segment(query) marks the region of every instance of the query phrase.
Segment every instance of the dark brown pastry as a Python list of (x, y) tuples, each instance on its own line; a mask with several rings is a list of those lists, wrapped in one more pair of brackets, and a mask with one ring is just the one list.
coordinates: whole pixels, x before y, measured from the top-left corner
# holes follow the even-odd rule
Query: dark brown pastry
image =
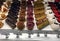
[(17, 18), (16, 20), (14, 20), (8, 17), (6, 18), (12, 22), (16, 23), (17, 22)]
[(17, 23), (17, 27), (19, 30), (23, 30), (25, 27), (24, 22), (20, 21), (18, 22)]
[(27, 0), (22, 0), (21, 2), (21, 6), (22, 8), (26, 8), (26, 4), (27, 6), (26, 1)]
[(25, 21), (25, 15), (20, 15), (19, 17), (19, 21)]
[(21, 8), (20, 14), (21, 13), (25, 13), (26, 9), (27, 8)]
[(17, 28), (15, 27), (17, 26), (10, 21), (11, 20), (6, 19), (6, 23), (13, 29)]
[(19, 17), (15, 16), (7, 15), (7, 18), (12, 18), (10, 19), (15, 20)]

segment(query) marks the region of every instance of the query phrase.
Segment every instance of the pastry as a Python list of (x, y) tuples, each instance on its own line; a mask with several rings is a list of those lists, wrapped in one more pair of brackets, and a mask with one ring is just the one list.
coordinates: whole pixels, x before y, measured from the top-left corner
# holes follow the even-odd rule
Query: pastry
[(6, 18), (6, 23), (13, 29), (15, 29), (16, 25), (12, 23), (7, 19)]
[(28, 6), (27, 13), (32, 13), (33, 11), (33, 7), (29, 7)]
[(9, 1), (6, 2), (6, 3), (9, 8), (11, 6), (11, 2)]
[(17, 1), (15, 0), (11, 5), (10, 9), (7, 16), (6, 22), (13, 30), (16, 26), (17, 18), (18, 18), (18, 14), (20, 7), (20, 1)]
[(38, 10), (34, 10), (34, 14), (43, 13), (44, 15), (45, 11), (46, 10), (44, 10), (36, 9)]
[(37, 28), (40, 30), (47, 26), (48, 24), (49, 26), (49, 24), (48, 20), (42, 21), (43, 20), (39, 20), (38, 22), (37, 20)]
[(31, 12), (26, 14), (29, 16), (33, 16), (33, 13)]
[(19, 17), (19, 21), (25, 21), (25, 15), (20, 15)]
[(38, 18), (45, 15), (44, 13), (37, 13), (36, 15), (35, 13), (35, 18)]
[(17, 20), (13, 20), (12, 18), (7, 17), (8, 20), (15, 23), (17, 22)]
[(18, 22), (17, 23), (17, 27), (19, 30), (23, 30), (25, 27), (24, 22), (20, 21)]
[(33, 16), (27, 16), (27, 21), (33, 21), (34, 20)]
[(6, 7), (3, 5), (2, 4), (1, 11), (3, 12), (7, 12), (8, 11), (7, 7)]
[(27, 22), (27, 29), (29, 30), (33, 30), (34, 26), (34, 22)]
[(27, 8), (21, 8), (20, 14), (21, 13), (25, 13), (26, 9)]
[(42, 16), (40, 17), (35, 19), (37, 20), (46, 18), (46, 16)]
[(5, 14), (1, 14), (2, 19), (5, 19), (6, 17), (6, 15)]
[(0, 28), (2, 28), (4, 24), (1, 22), (0, 23)]
[(21, 7), (24, 8), (25, 8), (27, 4), (26, 5), (26, 0), (22, 0), (21, 3)]
[(43, 7), (45, 5), (42, 3), (38, 2), (34, 2), (34, 7)]
[(11, 18), (11, 19), (15, 20), (19, 17), (15, 16), (7, 15), (7, 18)]

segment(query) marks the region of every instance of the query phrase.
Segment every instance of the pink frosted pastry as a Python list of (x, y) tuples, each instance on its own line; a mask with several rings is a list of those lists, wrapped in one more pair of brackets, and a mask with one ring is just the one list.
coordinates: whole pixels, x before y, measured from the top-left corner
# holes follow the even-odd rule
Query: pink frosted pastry
[(27, 29), (29, 30), (33, 30), (34, 26), (34, 22), (27, 22)]

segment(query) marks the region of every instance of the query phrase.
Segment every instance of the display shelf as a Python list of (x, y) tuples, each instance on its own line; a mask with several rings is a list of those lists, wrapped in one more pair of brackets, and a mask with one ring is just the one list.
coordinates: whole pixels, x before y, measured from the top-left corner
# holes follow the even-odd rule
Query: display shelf
[(8, 39), (8, 35), (10, 35), (10, 33), (13, 33), (17, 35), (17, 38), (19, 38), (19, 35), (22, 35), (22, 33), (26, 33), (30, 35), (27, 37), (31, 38), (31, 34), (37, 34), (37, 37), (40, 37), (39, 33), (40, 34), (44, 34), (45, 37), (47, 37), (47, 34), (57, 34), (57, 37), (60, 38), (59, 34), (60, 36), (60, 31), (53, 31), (41, 30), (34, 30), (30, 31), (26, 30), (21, 31), (14, 29), (15, 30), (7, 29), (8, 30), (4, 29), (0, 29), (0, 34), (5, 35), (6, 35), (7, 40)]
[(34, 30), (30, 31), (26, 30), (21, 31), (14, 29), (15, 30), (7, 29), (8, 30), (4, 29), (0, 29), (0, 33), (4, 35), (7, 34), (12, 33), (16, 34), (20, 32), (21, 33), (37, 33), (46, 34), (44, 33), (49, 34), (60, 34), (60, 31), (53, 31), (41, 30)]

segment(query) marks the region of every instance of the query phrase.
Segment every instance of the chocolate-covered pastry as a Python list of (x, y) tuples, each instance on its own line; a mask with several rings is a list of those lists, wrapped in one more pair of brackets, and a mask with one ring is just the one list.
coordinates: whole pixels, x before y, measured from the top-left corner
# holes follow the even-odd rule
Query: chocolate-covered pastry
[(26, 8), (26, 4), (27, 6), (26, 1), (27, 0), (21, 0), (21, 6), (22, 8)]
[(15, 16), (7, 15), (7, 18), (11, 18), (11, 19), (15, 20), (19, 17)]
[(17, 2), (14, 1), (11, 5), (10, 9), (7, 16), (6, 22), (13, 30), (16, 26), (17, 18), (18, 18), (18, 14), (20, 7), (20, 1), (15, 1)]
[(13, 24), (16, 25), (16, 23), (14, 22), (17, 22), (10, 19), (5, 19), (7, 20)]
[(19, 21), (23, 21), (24, 23), (25, 19), (25, 17), (26, 13), (25, 15), (26, 8), (23, 9), (22, 7), (20, 13), (19, 17)]
[(22, 8), (21, 6), (20, 16), (24, 16), (24, 18), (26, 14), (25, 11), (26, 13), (26, 8)]
[(16, 25), (11, 23), (7, 18), (6, 23), (13, 29), (15, 29)]
[(15, 16), (19, 15), (15, 12), (8, 12), (8, 15)]
[(19, 21), (25, 21), (25, 15), (20, 15), (19, 17)]
[(25, 27), (24, 23), (25, 21), (25, 17), (26, 13), (25, 15), (26, 9), (26, 0), (21, 0), (21, 7), (18, 19), (19, 21), (17, 23), (17, 28), (22, 31)]
[(18, 21), (16, 20), (12, 20), (14, 19), (8, 17), (6, 18), (12, 22), (16, 23)]
[(20, 21), (18, 22), (17, 23), (17, 27), (19, 30), (23, 30), (25, 27), (24, 22)]
[(20, 14), (21, 13), (25, 13), (26, 9), (27, 8), (21, 8)]

